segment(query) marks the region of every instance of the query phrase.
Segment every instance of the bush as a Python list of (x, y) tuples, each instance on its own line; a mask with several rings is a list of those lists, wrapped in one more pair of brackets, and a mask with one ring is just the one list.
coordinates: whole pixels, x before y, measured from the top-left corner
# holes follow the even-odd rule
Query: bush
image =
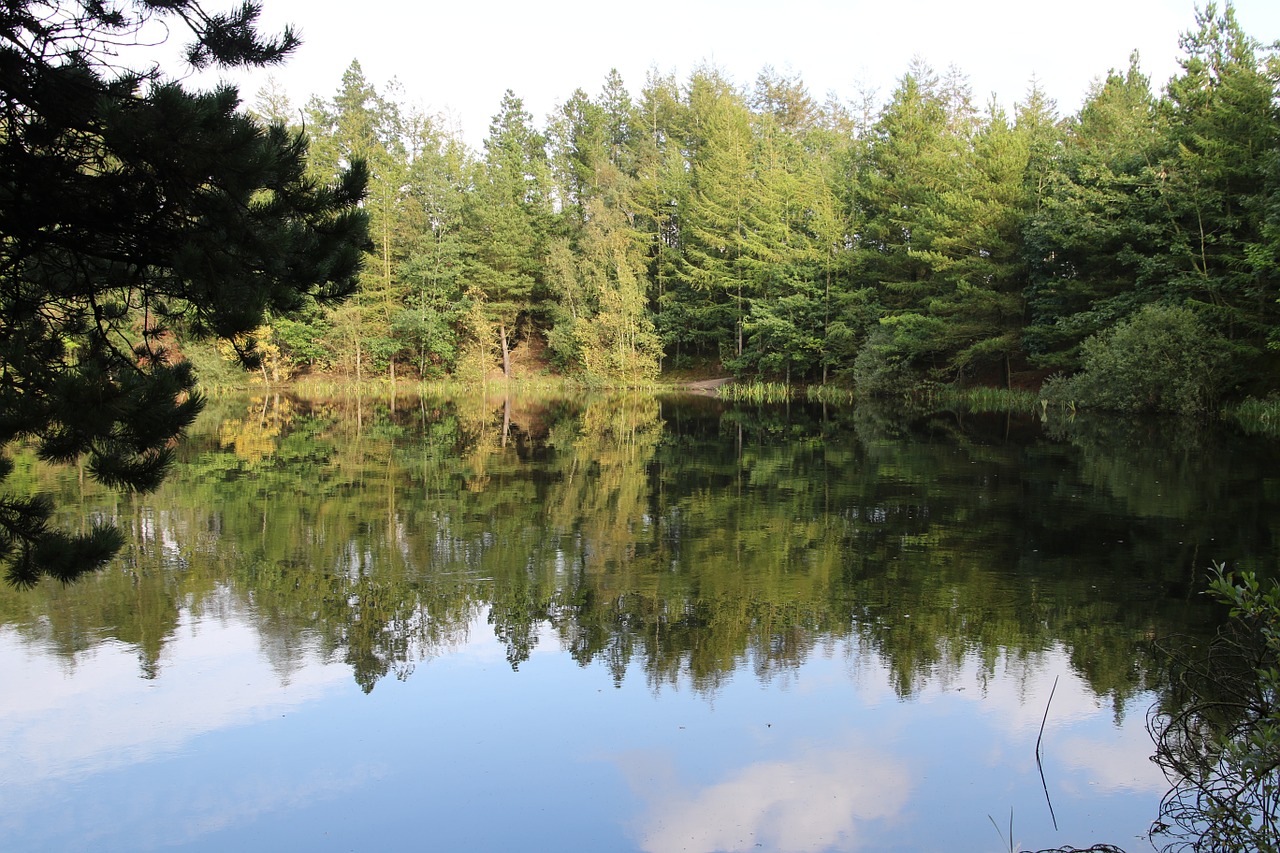
[(899, 336), (893, 327), (883, 325), (873, 329), (854, 361), (852, 378), (857, 396), (861, 398), (902, 396), (920, 388), (924, 380), (911, 363), (910, 354), (900, 345)]
[(1054, 377), (1043, 386), (1042, 397), (1050, 401), (1127, 413), (1150, 412), (1201, 414), (1211, 409), (1227, 363), (1227, 342), (1209, 330), (1190, 309), (1177, 306), (1150, 304), (1106, 332), (1091, 337), (1082, 345), (1082, 371), (1071, 378)]

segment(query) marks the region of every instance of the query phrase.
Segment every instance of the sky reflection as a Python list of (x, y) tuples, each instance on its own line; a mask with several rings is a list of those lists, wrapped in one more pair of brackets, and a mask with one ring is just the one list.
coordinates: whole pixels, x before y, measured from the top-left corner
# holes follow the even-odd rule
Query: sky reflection
[(869, 821), (884, 820), (899, 814), (911, 794), (910, 773), (889, 753), (861, 744), (832, 749), (806, 748), (792, 760), (755, 763), (706, 788), (679, 786), (657, 790), (638, 788), (637, 793), (646, 803), (646, 816), (642, 819), (641, 848), (650, 853), (749, 851), (765, 848), (786, 853), (816, 853), (830, 849), (853, 850), (861, 848), (859, 828)]
[[(989, 849), (996, 839), (987, 815), (1017, 814), (1019, 836), (1041, 846), (1139, 834), (1163, 786), (1138, 712), (1117, 728), (1112, 710), (1074, 673), (1062, 648), (985, 665), (973, 654), (928, 677), (910, 700), (896, 697), (887, 664), (852, 640), (829, 641), (797, 669), (762, 680), (747, 660), (711, 696), (687, 682), (656, 689), (635, 671), (617, 688), (606, 666), (574, 662), (545, 627), (530, 659), (513, 672), (483, 613), (463, 632), (468, 641), (364, 696), (346, 666), (304, 649), (285, 672), (271, 661), (248, 614), (224, 612), (216, 619), (183, 618), (154, 679), (141, 678), (133, 649), (106, 641), (66, 665), (9, 628), (0, 632), (0, 667), (12, 687), (0, 696), (0, 828), (13, 849), (277, 849), (304, 842), (307, 849), (348, 849), (362, 837), (379, 847), (406, 842), (425, 821), (445, 849), (505, 850), (524, 843), (528, 849), (632, 849), (656, 853), (771, 850), (783, 853), (926, 848), (945, 835), (954, 849)], [(1034, 740), (1054, 677), (1060, 678), (1046, 728), (1046, 773), (1063, 831), (1053, 833), (1034, 761)]]

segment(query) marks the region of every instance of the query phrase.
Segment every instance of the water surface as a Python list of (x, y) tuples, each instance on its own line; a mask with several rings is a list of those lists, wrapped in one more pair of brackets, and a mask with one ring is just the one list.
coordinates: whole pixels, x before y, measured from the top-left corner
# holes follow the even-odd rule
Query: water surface
[[(871, 410), (734, 407), (710, 399), (635, 395), (582, 400), (432, 399), (305, 401), (279, 396), (215, 402), (182, 449), (182, 465), (155, 496), (118, 496), (24, 458), (18, 478), (59, 495), (69, 526), (109, 517), (128, 533), (129, 546), (112, 568), (75, 586), (0, 591), (0, 848), (13, 850), (314, 849), (708, 851), (996, 850), (1019, 844), (1028, 849), (1107, 842), (1140, 851), (1167, 784), (1153, 763), (1145, 716), (1165, 682), (1154, 639), (1209, 630), (1222, 616), (1202, 599), (1201, 571), (1214, 559), (1253, 569), (1274, 565), (1274, 444), (1200, 429), (942, 415), (905, 421)], [(1045, 713), (1043, 767), (1034, 751)]]

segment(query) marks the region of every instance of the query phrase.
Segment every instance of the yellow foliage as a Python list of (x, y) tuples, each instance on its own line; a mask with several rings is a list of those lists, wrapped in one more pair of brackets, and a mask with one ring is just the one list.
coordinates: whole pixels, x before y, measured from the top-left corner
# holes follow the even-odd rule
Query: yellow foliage
[(219, 426), (219, 440), (224, 447), (231, 446), (235, 454), (251, 466), (275, 454), (277, 440), (284, 428), (292, 420), (294, 406), (290, 399), (276, 395), (253, 398), (244, 418), (224, 420)]

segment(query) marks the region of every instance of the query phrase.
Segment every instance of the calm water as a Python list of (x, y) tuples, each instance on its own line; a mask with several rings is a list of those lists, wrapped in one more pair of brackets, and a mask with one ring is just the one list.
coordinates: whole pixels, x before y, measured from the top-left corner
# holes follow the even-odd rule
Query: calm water
[[(129, 548), (111, 569), (71, 588), (0, 589), (0, 850), (62, 850), (801, 851), (987, 851), (1107, 842), (1140, 851), (1167, 784), (1153, 763), (1145, 719), (1166, 678), (1151, 640), (1208, 630), (1223, 616), (1200, 596), (1202, 570), (1213, 560), (1269, 571), (1276, 563), (1277, 445), (1237, 435), (1097, 422), (939, 416), (905, 423), (883, 413), (730, 406), (703, 398), (624, 397), (554, 401), (486, 399), (306, 402), (283, 397), (214, 402), (182, 450), (182, 464), (159, 494), (122, 498), (20, 457), (19, 480), (60, 494), (69, 526), (108, 516), (129, 533)], [(1043, 776), (1034, 750), (1045, 711)]]

